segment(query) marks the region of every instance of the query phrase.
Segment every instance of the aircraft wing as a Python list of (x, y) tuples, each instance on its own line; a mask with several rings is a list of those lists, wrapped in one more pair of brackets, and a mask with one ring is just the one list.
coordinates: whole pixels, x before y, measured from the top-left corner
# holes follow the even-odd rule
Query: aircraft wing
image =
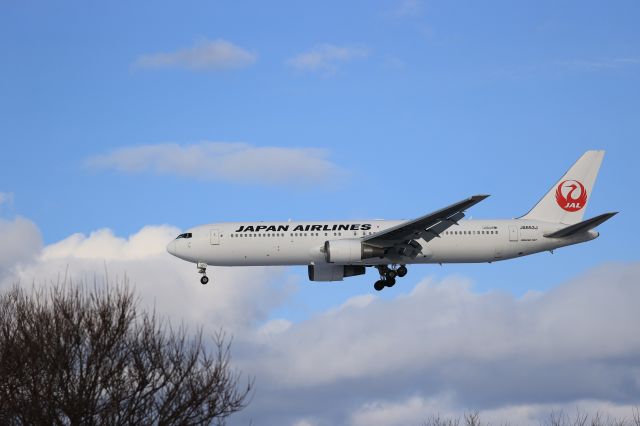
[(415, 257), (421, 251), (422, 247), (416, 240), (421, 238), (425, 241), (428, 242), (434, 238), (439, 237), (441, 233), (464, 217), (464, 211), (490, 196), (488, 195), (475, 195), (464, 200), (458, 202), (439, 210), (412, 220), (407, 221), (395, 226), (363, 238), (362, 241), (371, 246), (382, 248), (393, 249), (400, 255)]

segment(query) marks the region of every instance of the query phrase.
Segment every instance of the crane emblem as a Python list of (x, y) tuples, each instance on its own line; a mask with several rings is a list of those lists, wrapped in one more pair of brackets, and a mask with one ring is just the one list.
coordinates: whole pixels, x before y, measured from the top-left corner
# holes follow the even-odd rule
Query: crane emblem
[(559, 184), (556, 190), (556, 200), (559, 206), (564, 210), (570, 212), (580, 211), (586, 205), (587, 199), (587, 192), (582, 183), (576, 180), (565, 180)]

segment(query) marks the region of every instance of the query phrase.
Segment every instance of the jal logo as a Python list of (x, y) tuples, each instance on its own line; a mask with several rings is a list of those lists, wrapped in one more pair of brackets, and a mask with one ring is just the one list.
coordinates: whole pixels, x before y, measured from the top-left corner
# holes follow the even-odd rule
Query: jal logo
[(587, 192), (582, 183), (576, 180), (564, 180), (558, 186), (556, 192), (556, 200), (559, 206), (566, 211), (571, 212), (579, 211), (586, 205), (587, 199)]

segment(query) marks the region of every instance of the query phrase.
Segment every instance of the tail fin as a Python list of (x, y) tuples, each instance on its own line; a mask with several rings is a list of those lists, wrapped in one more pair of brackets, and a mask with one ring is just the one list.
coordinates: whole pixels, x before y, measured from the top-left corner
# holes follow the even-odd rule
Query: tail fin
[(565, 174), (527, 214), (520, 219), (530, 219), (570, 225), (578, 223), (582, 220), (590, 196), (601, 164), (604, 156), (604, 151), (597, 151), (593, 150), (585, 152)]

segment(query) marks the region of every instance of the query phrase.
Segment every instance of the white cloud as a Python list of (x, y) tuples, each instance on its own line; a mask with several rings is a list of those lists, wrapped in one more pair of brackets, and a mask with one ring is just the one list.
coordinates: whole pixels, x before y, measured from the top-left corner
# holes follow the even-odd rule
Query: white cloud
[(110, 229), (97, 230), (89, 235), (76, 234), (41, 249), (39, 234), (34, 224), (23, 219), (12, 222), (0, 222), (0, 233), (3, 237), (0, 254), (0, 271), (5, 271), (4, 277), (0, 273), (0, 285), (5, 287), (15, 282), (43, 284), (67, 275), (74, 281), (83, 280), (91, 283), (96, 279), (101, 283), (107, 273), (112, 280), (122, 281), (126, 274), (148, 308), (154, 307), (163, 315), (167, 315), (175, 322), (185, 321), (189, 324), (204, 324), (210, 331), (222, 326), (229, 332), (242, 334), (246, 330), (266, 320), (270, 311), (277, 306), (293, 291), (294, 285), (290, 277), (285, 276), (283, 268), (209, 268), (208, 272), (211, 282), (206, 286), (201, 285), (194, 265), (177, 259), (166, 252), (166, 245), (180, 232), (177, 228), (165, 225), (145, 227), (127, 238), (116, 237)]
[[(640, 400), (640, 334), (636, 332), (640, 319), (637, 303), (640, 298), (640, 264), (602, 266), (548, 292), (517, 299), (501, 292), (476, 293), (466, 279), (448, 278), (440, 282), (425, 280), (408, 293), (391, 300), (359, 296), (304, 322), (295, 323), (242, 352), (250, 358), (239, 360), (244, 369), (259, 377), (269, 396), (259, 395), (250, 409), (280, 425), (315, 413), (312, 401), (322, 400), (324, 406), (333, 408), (324, 413), (324, 424), (418, 424), (426, 414), (457, 414), (478, 409), (493, 419), (519, 424), (507, 416), (536, 419), (547, 414), (553, 400), (561, 408), (585, 407), (584, 401), (627, 408), (626, 402)], [(283, 414), (282, 399), (287, 401), (288, 417)]]
[[(287, 383), (291, 386), (320, 385), (346, 379), (364, 378), (409, 367), (426, 371), (454, 362), (491, 363), (503, 359), (547, 363), (565, 363), (577, 359), (592, 360), (618, 356), (640, 355), (640, 334), (635, 332), (635, 324), (640, 324), (640, 312), (630, 300), (640, 300), (640, 286), (634, 285), (640, 275), (640, 264), (631, 268), (620, 268), (621, 272), (605, 269), (539, 296), (516, 299), (509, 295), (498, 293), (476, 294), (467, 282), (451, 277), (437, 284), (425, 279), (410, 292), (392, 301), (378, 299), (370, 301), (360, 296), (345, 303), (343, 307), (301, 324), (297, 324), (281, 335), (277, 345), (261, 358), (267, 365), (265, 370), (280, 371), (279, 362), (287, 365)], [(324, 330), (335, 330), (319, 342), (315, 337)], [(343, 354), (341, 358), (331, 357), (337, 351)]]
[(39, 230), (35, 224), (27, 219), (18, 217), (11, 221), (0, 218), (0, 282), (4, 278), (13, 276), (15, 269), (26, 263), (32, 262), (39, 254), (42, 248), (42, 238)]
[(362, 47), (354, 47), (338, 46), (330, 44), (323, 44), (315, 47), (311, 50), (300, 54), (288, 60), (287, 63), (297, 70), (301, 71), (320, 72), (328, 74), (332, 74), (336, 72), (341, 64), (357, 59), (361, 59), (368, 56), (368, 50)]
[[(430, 417), (437, 414), (443, 417), (453, 417), (456, 412), (447, 407), (448, 402), (440, 399), (424, 400), (426, 399), (416, 396), (400, 401), (378, 401), (365, 403), (352, 414), (349, 423), (354, 426), (401, 426), (413, 424), (419, 425)], [(448, 408), (445, 413), (444, 408)]]
[(318, 425), (317, 421), (316, 421), (313, 419), (303, 418), (305, 419), (300, 419), (296, 421), (291, 425), (293, 426), (316, 426)]
[(256, 53), (244, 49), (226, 40), (219, 39), (214, 41), (204, 40), (197, 43), (192, 47), (170, 52), (165, 52), (142, 55), (134, 62), (133, 67), (139, 69), (181, 68), (196, 71), (221, 70), (228, 69), (243, 68), (251, 65), (256, 62), (257, 57)]
[(13, 202), (14, 197), (13, 193), (9, 192), (0, 192), (0, 207), (4, 204), (11, 205)]
[(329, 183), (339, 177), (344, 176), (344, 172), (327, 158), (328, 154), (325, 150), (310, 148), (258, 147), (243, 143), (203, 142), (196, 144), (181, 145), (170, 143), (121, 148), (110, 153), (89, 158), (85, 164), (91, 169), (113, 169), (118, 171), (131, 173), (148, 172), (189, 177), (208, 180), (220, 180), (245, 183), (299, 185), (310, 183)]

